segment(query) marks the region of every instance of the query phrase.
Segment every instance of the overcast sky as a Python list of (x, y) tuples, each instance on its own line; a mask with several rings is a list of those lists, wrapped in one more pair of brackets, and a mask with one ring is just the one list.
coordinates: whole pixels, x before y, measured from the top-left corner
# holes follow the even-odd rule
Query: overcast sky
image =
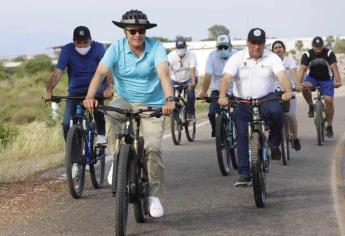
[(174, 39), (176, 35), (191, 36), (194, 41), (207, 38), (209, 27), (215, 24), (225, 25), (230, 31), (231, 38), (245, 38), (250, 28), (255, 27), (262, 27), (266, 32), (267, 37), (285, 38), (323, 36), (332, 35), (336, 36), (345, 35), (344, 17), (345, 13), (345, 0), (330, 0), (326, 1), (316, 0), (237, 0), (213, 0), (209, 1), (191, 0), (108, 0), (0, 0), (0, 56), (9, 56), (25, 54), (50, 53), (48, 47), (65, 44), (71, 41), (73, 29), (79, 25), (85, 25), (89, 27), (94, 40), (113, 41), (123, 36), (121, 29), (112, 24), (111, 20), (120, 20), (122, 15), (128, 10), (133, 9), (141, 10), (146, 13), (150, 21), (158, 24), (158, 27), (148, 31), (147, 36), (161, 36)]

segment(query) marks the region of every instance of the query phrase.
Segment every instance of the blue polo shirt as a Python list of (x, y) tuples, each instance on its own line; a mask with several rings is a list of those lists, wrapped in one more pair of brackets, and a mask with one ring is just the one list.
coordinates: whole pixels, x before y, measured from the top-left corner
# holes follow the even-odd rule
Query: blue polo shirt
[(130, 103), (137, 103), (149, 105), (164, 105), (164, 95), (156, 69), (159, 64), (163, 62), (167, 62), (166, 52), (162, 44), (157, 40), (146, 37), (144, 42), (145, 46), (144, 52), (139, 59), (129, 47), (127, 38), (121, 39), (111, 45), (106, 52), (100, 63), (105, 65), (108, 68), (112, 70), (115, 88), (118, 95)]
[[(90, 82), (97, 68), (97, 67), (105, 52), (105, 48), (104, 45), (98, 42), (92, 41), (91, 44), (91, 48), (86, 55), (80, 55), (75, 49), (75, 45), (72, 43), (67, 44), (62, 48), (61, 52), (56, 68), (63, 70), (67, 67), (68, 79), (68, 89), (69, 95), (74, 95), (87, 93)], [(102, 84), (106, 84), (106, 80), (104, 80)]]

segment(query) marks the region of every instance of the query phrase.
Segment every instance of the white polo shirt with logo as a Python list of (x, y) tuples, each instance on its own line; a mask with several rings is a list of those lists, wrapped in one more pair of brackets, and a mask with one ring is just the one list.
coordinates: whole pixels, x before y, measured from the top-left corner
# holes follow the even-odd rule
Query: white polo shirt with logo
[[(211, 81), (210, 87), (211, 91), (215, 90), (219, 91), (220, 83), (223, 77), (223, 70), (226, 63), (236, 52), (237, 54), (237, 50), (233, 49), (231, 49), (230, 54), (228, 59), (223, 59), (218, 55), (217, 50), (212, 51), (209, 55), (207, 59), (205, 70), (205, 73), (210, 75), (212, 76)], [(228, 94), (232, 94), (232, 86), (230, 86), (228, 90)]]
[(276, 83), (276, 74), (284, 70), (283, 64), (281, 59), (275, 54), (266, 49), (265, 48), (262, 57), (257, 60), (250, 58), (248, 48), (243, 49), (245, 50), (240, 51), (231, 57), (227, 62), (224, 68), (223, 72), (229, 74), (234, 77), (233, 92), (236, 97), (245, 98), (243, 99), (251, 98), (255, 99), (260, 98), (269, 94), (275, 91)]
[[(178, 55), (176, 51), (176, 49), (168, 54), (169, 69), (170, 71), (172, 80), (176, 81), (177, 82), (183, 82), (187, 81), (191, 79), (191, 69), (197, 67), (197, 62), (196, 57), (194, 53), (188, 50), (186, 52), (185, 56), (181, 59)], [(196, 71), (196, 75), (197, 77), (197, 73)]]

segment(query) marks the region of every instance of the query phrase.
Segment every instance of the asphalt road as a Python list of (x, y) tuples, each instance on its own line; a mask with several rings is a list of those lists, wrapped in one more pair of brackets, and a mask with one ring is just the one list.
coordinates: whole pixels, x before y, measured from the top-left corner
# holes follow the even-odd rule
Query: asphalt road
[[(337, 200), (335, 185), (343, 185), (335, 182), (334, 165), (337, 141), (343, 136), (344, 130), (345, 110), (343, 106), (345, 97), (336, 97), (336, 111), (334, 129), (335, 135), (333, 139), (327, 139), (324, 145), (320, 147), (316, 145), (316, 133), (312, 119), (306, 117), (307, 107), (299, 96), (298, 109), (298, 117), (300, 124), (300, 137), (303, 149), (299, 152), (292, 151), (291, 160), (288, 166), (283, 166), (281, 161), (272, 161), (268, 178), (268, 195), (265, 209), (256, 209), (252, 188), (246, 188), (236, 189), (233, 185), (238, 176), (236, 172), (227, 177), (223, 177), (219, 171), (216, 159), (215, 141), (210, 136), (210, 128), (208, 124), (198, 127), (196, 142), (190, 143), (183, 137), (181, 146), (174, 146), (170, 137), (166, 137), (163, 142), (163, 149), (166, 166), (166, 191), (162, 201), (165, 208), (165, 216), (159, 219), (150, 219), (146, 224), (136, 224), (131, 206), (129, 212), (127, 235), (341, 235), (342, 215), (340, 209), (343, 202)], [(79, 200), (72, 199), (67, 192), (53, 199), (49, 200), (41, 206), (45, 210), (38, 215), (33, 215), (31, 220), (25, 223), (17, 222), (0, 231), (0, 235), (114, 235), (114, 199), (107, 188), (99, 190), (93, 190), (89, 181), (83, 198)]]

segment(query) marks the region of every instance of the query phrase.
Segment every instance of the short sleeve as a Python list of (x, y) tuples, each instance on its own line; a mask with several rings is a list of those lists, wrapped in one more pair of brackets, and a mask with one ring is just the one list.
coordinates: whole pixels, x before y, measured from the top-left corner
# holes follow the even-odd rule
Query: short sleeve
[(280, 71), (284, 71), (285, 69), (283, 65), (283, 63), (281, 59), (275, 54), (270, 55), (272, 56), (272, 69), (275, 75), (277, 75)]
[(196, 68), (197, 67), (197, 63), (196, 56), (195, 54), (191, 52), (190, 57), (190, 68)]
[(117, 45), (118, 44), (112, 44), (111, 47), (108, 48), (105, 53), (99, 64), (103, 64), (104, 65), (109, 69), (111, 69), (116, 62), (118, 57), (118, 53), (116, 49), (118, 48)]
[(56, 67), (58, 69), (63, 70), (67, 67), (69, 59), (68, 46), (66, 45), (62, 48)]
[(157, 41), (157, 45), (158, 44), (155, 51), (155, 55), (154, 59), (155, 67), (157, 67), (160, 63), (164, 62), (168, 62), (166, 51), (164, 47), (161, 42)]
[(287, 68), (292, 69), (298, 68), (297, 67), (296, 62), (294, 58), (292, 57), (288, 57), (289, 63), (289, 67)]
[(301, 65), (305, 65), (307, 68), (309, 66), (309, 62), (310, 62), (307, 54), (305, 52), (302, 56), (301, 61)]
[(205, 73), (212, 75), (214, 71), (213, 65), (212, 54), (213, 53), (210, 53), (207, 59), (205, 69)]
[(336, 56), (333, 51), (330, 51), (329, 60), (329, 64), (332, 65), (332, 64), (337, 63), (337, 61)]
[(239, 65), (238, 60), (236, 56), (231, 56), (233, 57), (230, 57), (226, 63), (223, 70), (223, 74), (227, 73), (228, 74), (229, 74), (234, 77), (238, 73), (239, 67)]

